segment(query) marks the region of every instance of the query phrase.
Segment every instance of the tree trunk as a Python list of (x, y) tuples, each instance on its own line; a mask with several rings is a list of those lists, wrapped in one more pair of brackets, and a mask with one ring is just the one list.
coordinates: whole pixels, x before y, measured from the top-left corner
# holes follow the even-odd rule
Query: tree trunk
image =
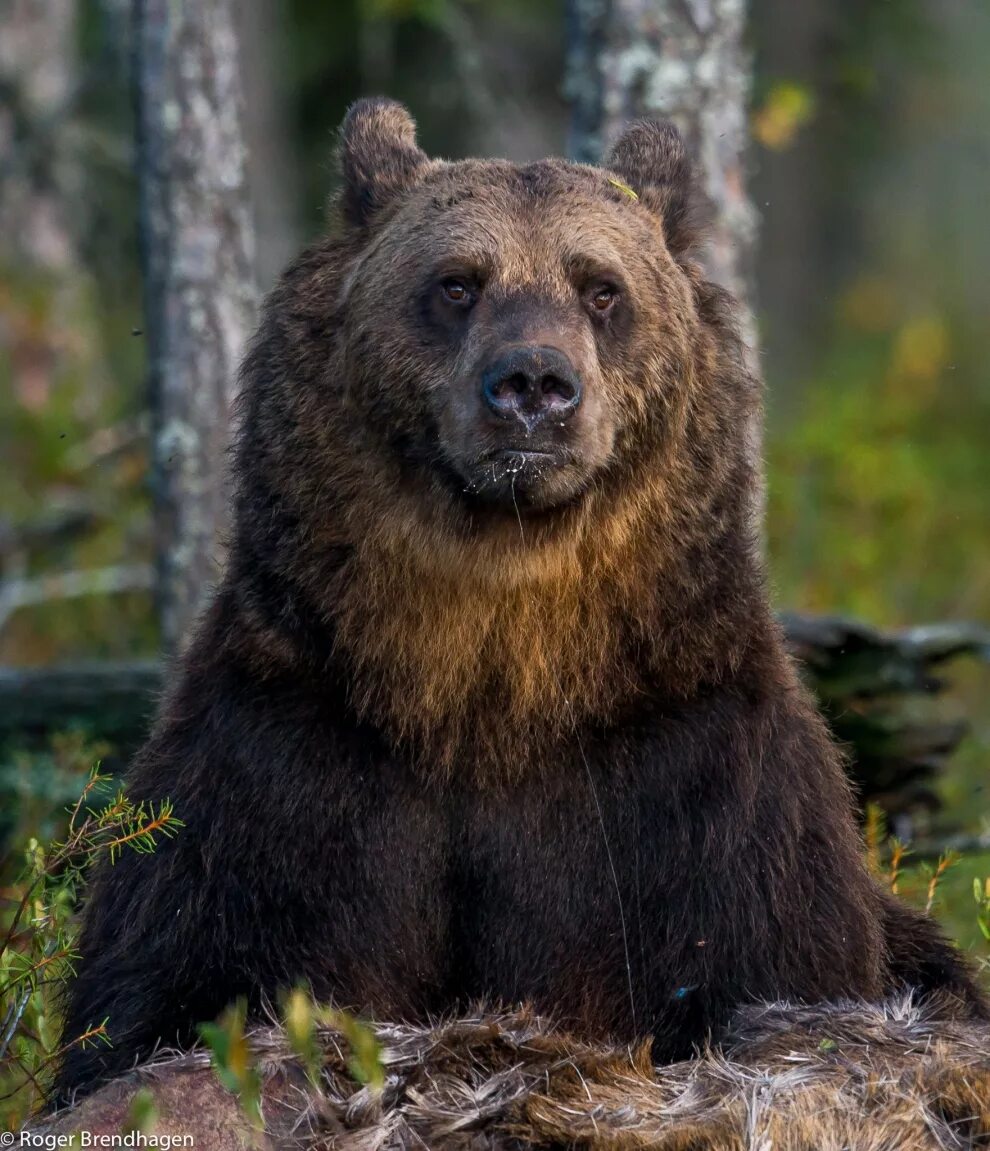
[(281, 65), (285, 18), (280, 0), (253, 0), (236, 6), (237, 33), (241, 75), (251, 79), (244, 86), (244, 136), (247, 149), (247, 179), (252, 201), (252, 214), (256, 237), (256, 277), (261, 291), (267, 291), (299, 249), (299, 221), (297, 217), (299, 172), (293, 152), (293, 131), (287, 103), (284, 69)]
[[(835, 136), (818, 123), (813, 130), (800, 132), (788, 148), (763, 148), (750, 190), (761, 210), (760, 242), (754, 257), (755, 278), (759, 286), (761, 312), (770, 319), (761, 334), (761, 349), (774, 383), (774, 407), (777, 418), (791, 414), (803, 399), (803, 386), (814, 371), (821, 350), (823, 332), (833, 312), (835, 284), (829, 280), (837, 249), (831, 233), (830, 197), (835, 181), (829, 174), (836, 169)], [(796, 81), (814, 92), (827, 92), (834, 63), (827, 48), (843, 18), (838, 6), (826, 0), (752, 0), (750, 22), (751, 40), (757, 47), (757, 70), (762, 76)], [(847, 148), (841, 166), (850, 164)]]
[(153, 481), (156, 506), (157, 588), (163, 647), (179, 647), (217, 577), (228, 501), (226, 457), (237, 367), (255, 318), (254, 238), (247, 184), (238, 53), (231, 0), (136, 0), (135, 61), (141, 235), (153, 429)]
[(0, 223), (0, 261), (13, 268), (43, 269), (69, 279), (78, 273), (76, 241), (65, 207), (73, 194), (78, 195), (78, 172), (65, 142), (66, 126), (76, 89), (76, 6), (64, 0), (0, 0)]
[(5, 363), (0, 363), (0, 386), (9, 387), (11, 399), (30, 412), (44, 411), (60, 375), (68, 368), (81, 377), (80, 400), (92, 412), (103, 375), (97, 343), (84, 328), (92, 319), (89, 293), (92, 289), (79, 252), (82, 185), (78, 146), (74, 145), (72, 120), (79, 83), (76, 53), (77, 25), (76, 5), (61, 0), (0, 0), (0, 285), (0, 321)]
[(575, 159), (596, 163), (629, 120), (646, 116), (670, 119), (677, 124), (697, 161), (701, 182), (713, 206), (714, 226), (706, 262), (712, 278), (732, 290), (744, 303), (750, 301), (755, 218), (745, 190), (744, 156), (747, 134), (746, 113), (751, 61), (743, 43), (745, 0), (569, 0), (569, 70), (567, 86), (573, 109), (570, 150)]
[[(597, 162), (629, 121), (642, 116), (670, 119), (679, 127), (695, 160), (700, 181), (711, 205), (713, 219), (705, 262), (710, 277), (733, 292), (743, 307), (743, 330), (752, 369), (757, 372), (756, 335), (752, 314), (753, 268), (756, 216), (746, 192), (744, 163), (747, 135), (747, 104), (752, 63), (743, 42), (746, 13), (746, 0), (568, 0), (569, 67), (566, 85), (573, 111), (570, 152), (578, 161)], [(755, 419), (747, 432), (751, 454), (761, 478), (762, 424)], [(764, 499), (762, 479), (753, 495), (753, 522), (762, 522)]]

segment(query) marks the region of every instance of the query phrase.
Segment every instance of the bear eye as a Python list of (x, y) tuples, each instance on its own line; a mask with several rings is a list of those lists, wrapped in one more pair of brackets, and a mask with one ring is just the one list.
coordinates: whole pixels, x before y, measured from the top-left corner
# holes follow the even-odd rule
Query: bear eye
[(614, 305), (618, 297), (617, 289), (610, 285), (603, 285), (596, 289), (591, 298), (591, 304), (594, 310), (599, 313), (604, 313), (609, 311)]
[(470, 302), (471, 298), (470, 290), (464, 282), (455, 278), (448, 278), (441, 282), (440, 288), (443, 299), (450, 304), (463, 305)]

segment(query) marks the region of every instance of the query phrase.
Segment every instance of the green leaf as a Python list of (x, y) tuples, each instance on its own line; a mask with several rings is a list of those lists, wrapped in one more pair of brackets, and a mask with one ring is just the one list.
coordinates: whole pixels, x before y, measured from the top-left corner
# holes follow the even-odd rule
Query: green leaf
[(343, 1011), (331, 1010), (325, 1013), (327, 1023), (339, 1030), (349, 1044), (351, 1054), (348, 1063), (349, 1071), (355, 1080), (375, 1090), (381, 1090), (384, 1086), (384, 1065), (382, 1061), (381, 1047), (372, 1028), (352, 1015)]
[(254, 1127), (263, 1129), (264, 1123), (261, 1111), (261, 1077), (255, 1065), (245, 1032), (246, 1002), (240, 999), (226, 1010), (216, 1022), (201, 1024), (199, 1028), (200, 1035), (210, 1050), (215, 1071), (220, 1082), (228, 1091), (238, 1096), (242, 1109)]

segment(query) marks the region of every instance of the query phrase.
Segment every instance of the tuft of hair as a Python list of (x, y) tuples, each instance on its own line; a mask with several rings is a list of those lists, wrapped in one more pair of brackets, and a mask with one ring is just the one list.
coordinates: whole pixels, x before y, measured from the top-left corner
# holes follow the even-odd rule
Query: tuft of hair
[[(587, 1043), (523, 1009), (510, 1012), (485, 1011), (424, 1026), (380, 1022), (364, 1028), (385, 1078), (381, 1091), (367, 1087), (349, 1034), (319, 1025), (314, 1036), (319, 1076), (308, 1075), (279, 1027), (258, 1028), (249, 1040), (261, 1076), (269, 1148), (311, 1151), (330, 1145), (341, 1151), (387, 1146), (401, 1151), (440, 1146), (459, 1151), (579, 1146), (594, 1151), (649, 1147), (661, 1151), (731, 1151), (773, 1147), (774, 1151), (839, 1151), (844, 1148), (925, 1151), (986, 1147), (990, 1138), (990, 1025), (955, 1018), (952, 1002), (905, 997), (877, 1005), (850, 1002), (818, 1005), (756, 1004), (741, 1011), (723, 1047), (670, 1066), (653, 1067), (648, 1040), (635, 1047)], [(125, 1080), (118, 1080), (43, 1127), (49, 1136), (78, 1129), (120, 1131), (138, 1090), (151, 1090), (162, 1118), (219, 1151), (238, 1148), (251, 1131), (230, 1093), (214, 1077), (207, 1051), (163, 1055)]]

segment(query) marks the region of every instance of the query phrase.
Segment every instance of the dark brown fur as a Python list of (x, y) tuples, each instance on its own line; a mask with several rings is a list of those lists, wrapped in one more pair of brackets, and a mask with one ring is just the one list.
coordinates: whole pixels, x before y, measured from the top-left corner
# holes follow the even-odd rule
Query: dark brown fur
[[(532, 1002), (590, 1036), (651, 1034), (660, 1060), (685, 1055), (749, 998), (879, 997), (899, 985), (949, 989), (979, 1011), (980, 998), (961, 960), (929, 921), (892, 901), (866, 875), (841, 761), (785, 654), (770, 612), (751, 521), (755, 476), (745, 434), (759, 391), (745, 369), (731, 302), (694, 263), (690, 179), (680, 140), (667, 125), (634, 124), (603, 170), (549, 161), (522, 168), (500, 162), (430, 160), (417, 148), (409, 115), (385, 101), (354, 108), (343, 131), (344, 188), (332, 234), (297, 260), (272, 295), (245, 369), (235, 537), (226, 578), (180, 669), (155, 731), (130, 773), (135, 799), (170, 796), (187, 828), (151, 858), (126, 858), (101, 874), (90, 899), (67, 1036), (108, 1015), (114, 1050), (70, 1054), (61, 1079), (63, 1093), (123, 1067), (158, 1040), (183, 1039), (237, 994), (257, 1005), (284, 985), (307, 979), (316, 995), (383, 1017), (419, 1018), (482, 995)], [(566, 427), (551, 428), (552, 466), (519, 454), (477, 405), (480, 371), (505, 346), (560, 348), (583, 381), (583, 400)], [(452, 275), (472, 285), (471, 310), (449, 307), (437, 289)], [(588, 297), (606, 280), (619, 301), (600, 317)]]

